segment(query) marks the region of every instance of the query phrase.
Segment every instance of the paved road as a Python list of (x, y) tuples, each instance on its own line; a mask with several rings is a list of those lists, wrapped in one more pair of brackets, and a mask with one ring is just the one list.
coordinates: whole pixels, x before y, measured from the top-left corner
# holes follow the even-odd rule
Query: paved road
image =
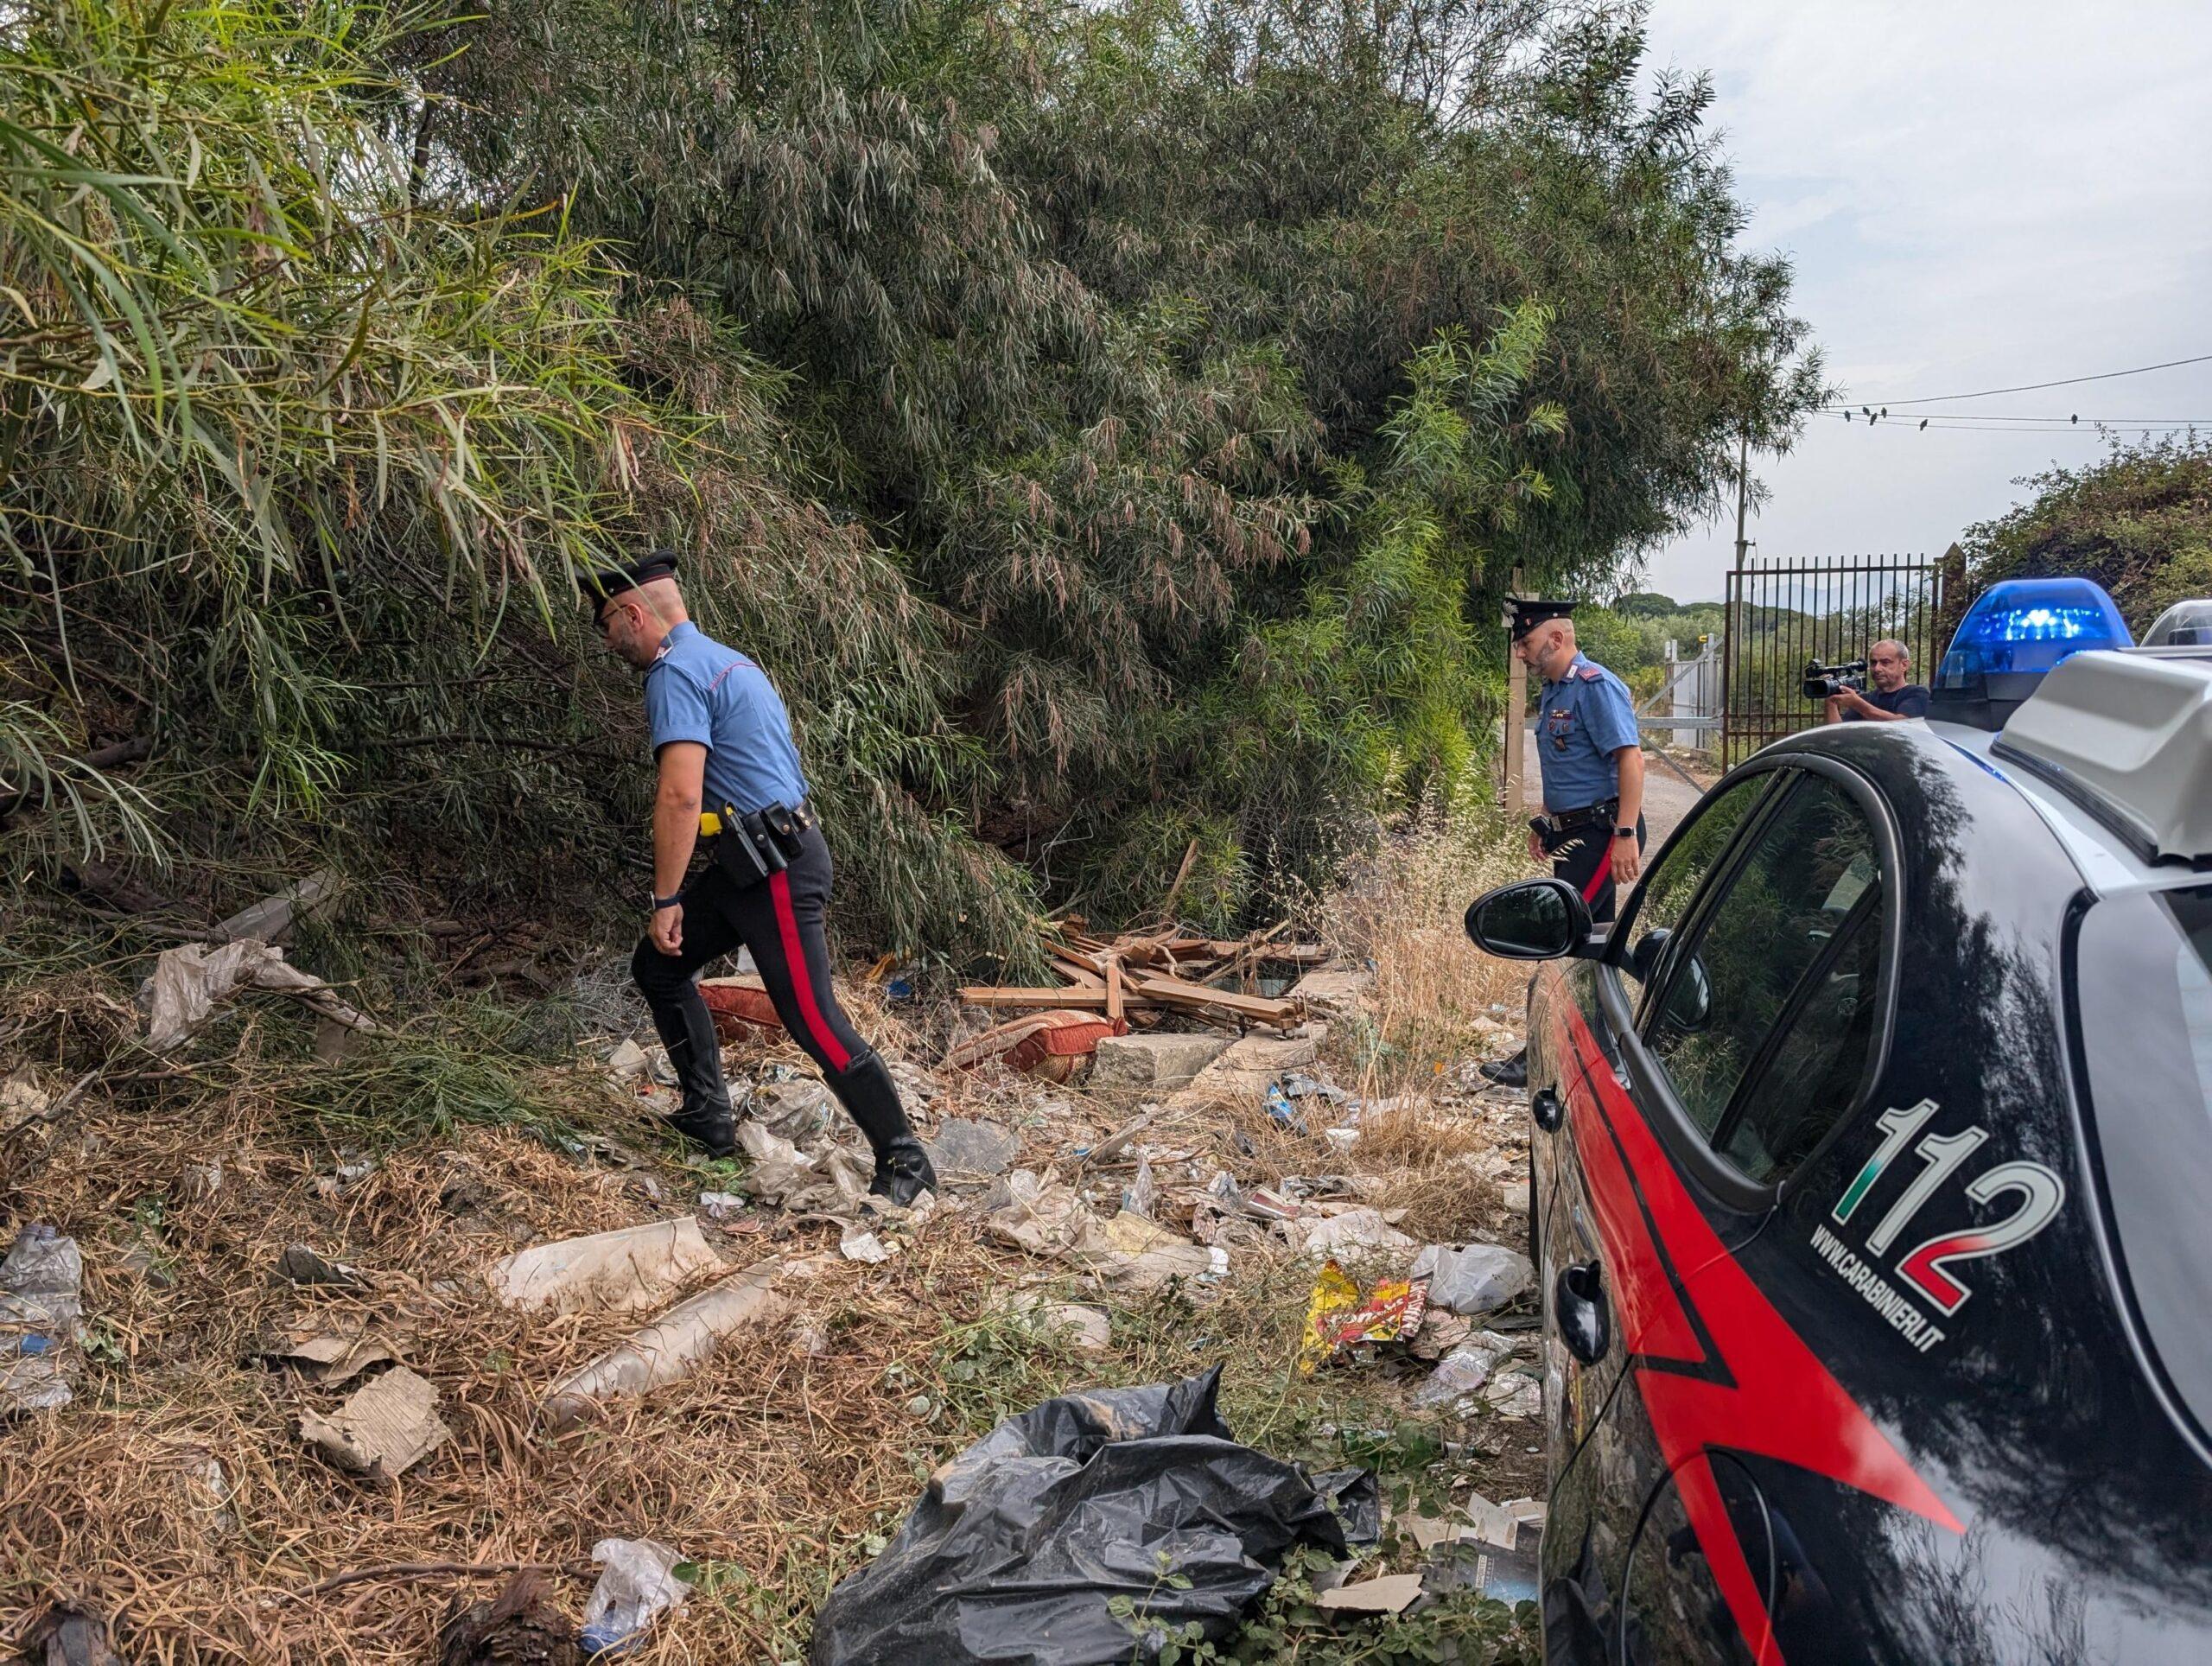
[(1676, 826), (1698, 803), (1701, 796), (1700, 790), (1688, 784), (1664, 764), (1647, 758), (1645, 778), (1644, 814), (1647, 829), (1647, 850), (1656, 851)]

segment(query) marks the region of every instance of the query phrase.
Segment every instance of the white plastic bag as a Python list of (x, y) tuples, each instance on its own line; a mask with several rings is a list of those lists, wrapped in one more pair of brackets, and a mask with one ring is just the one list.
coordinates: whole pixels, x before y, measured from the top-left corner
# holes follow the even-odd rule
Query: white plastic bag
[(680, 1608), (690, 1587), (674, 1574), (679, 1553), (654, 1541), (608, 1538), (594, 1543), (591, 1557), (604, 1568), (584, 1610), (581, 1638), (587, 1655), (627, 1651), (640, 1644), (658, 1615)]

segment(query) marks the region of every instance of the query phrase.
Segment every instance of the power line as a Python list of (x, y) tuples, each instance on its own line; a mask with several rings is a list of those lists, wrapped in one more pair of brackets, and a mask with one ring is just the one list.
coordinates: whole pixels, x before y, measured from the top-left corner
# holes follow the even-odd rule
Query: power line
[(2062, 424), (2047, 427), (1977, 423), (1967, 418), (1944, 420), (1932, 417), (1910, 421), (1899, 417), (1873, 423), (1853, 423), (1858, 426), (1868, 426), (1914, 433), (1928, 429), (1934, 423), (1933, 432), (1982, 432), (2013, 435), (2018, 436), (2076, 433), (2086, 436), (2126, 432), (2174, 434), (2212, 428), (2212, 423), (2153, 423)]
[(2093, 375), (1961, 393), (1891, 400), (1890, 404), (1924, 404), (1961, 401), (2014, 392), (2033, 391), (2113, 379), (2198, 363), (2212, 362), (2212, 353), (2157, 364)]
[[(1967, 421), (2069, 425), (2097, 424), (2124, 426), (2212, 426), (2212, 417), (2184, 418), (2113, 417), (2107, 415), (2000, 413), (1979, 412), (1954, 414), (1925, 412), (1915, 408), (1871, 407), (1872, 414), (1885, 421), (1901, 422), (1925, 417), (1930, 421), (1942, 423)], [(1870, 413), (1868, 404), (1825, 406), (1823, 414), (1845, 414), (1858, 421)]]

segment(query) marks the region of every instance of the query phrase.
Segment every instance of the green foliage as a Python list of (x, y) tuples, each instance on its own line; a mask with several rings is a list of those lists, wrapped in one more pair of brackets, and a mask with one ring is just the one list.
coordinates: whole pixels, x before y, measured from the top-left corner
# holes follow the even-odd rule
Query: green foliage
[[(1640, 10), (1574, 0), (1406, 0), (1352, 11), (1313, 0), (929, 0), (741, 9), (609, 0), (524, 0), (478, 16), (359, 2), (35, 0), (0, 23), (0, 435), (11, 473), (0, 529), (0, 811), (22, 814), (35, 864), (167, 838), (186, 891), (221, 901), (319, 860), (406, 877), (426, 912), (467, 896), (540, 912), (633, 906), (642, 875), (645, 762), (634, 686), (592, 655), (565, 588), (577, 562), (658, 541), (682, 548), (695, 612), (766, 665), (788, 699), (847, 886), (844, 929), (956, 961), (1018, 957), (1045, 902), (1142, 916), (1196, 844), (1179, 908), (1225, 929), (1279, 888), (1323, 879), (1382, 811), (1468, 777), (1498, 713), (1506, 575), (1589, 594), (1716, 499), (1740, 435), (1780, 448), (1821, 391), (1781, 260), (1735, 251), (1743, 220), (1694, 80), (1643, 90)], [(152, 755), (128, 777), (80, 760), (127, 740)]]
[(2077, 575), (2091, 578), (2110, 593), (2133, 629), (2139, 634), (2176, 601), (2212, 595), (2212, 439), (2191, 434), (2127, 446), (2116, 442), (2103, 461), (2081, 469), (2056, 468), (2018, 482), (2036, 493), (2031, 500), (1969, 530), (1962, 539), (1970, 590), (1977, 592), (2005, 578)]

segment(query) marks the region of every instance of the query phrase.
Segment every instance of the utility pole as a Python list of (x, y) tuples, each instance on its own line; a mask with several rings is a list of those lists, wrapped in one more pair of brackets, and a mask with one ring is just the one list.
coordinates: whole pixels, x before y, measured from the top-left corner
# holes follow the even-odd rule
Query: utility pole
[[(1507, 694), (1503, 733), (1503, 776), (1501, 798), (1508, 815), (1519, 817), (1524, 807), (1523, 773), (1525, 768), (1526, 668), (1518, 655), (1511, 651), (1510, 622), (1508, 627)], [(1517, 596), (1523, 595), (1523, 571), (1516, 566), (1510, 575), (1510, 594)]]
[(1739, 468), (1738, 497), (1735, 546), (1735, 564), (1739, 570), (1744, 568), (1748, 547), (1745, 536), (1745, 523), (1748, 488), (1748, 436), (1747, 432), (1739, 439)]

